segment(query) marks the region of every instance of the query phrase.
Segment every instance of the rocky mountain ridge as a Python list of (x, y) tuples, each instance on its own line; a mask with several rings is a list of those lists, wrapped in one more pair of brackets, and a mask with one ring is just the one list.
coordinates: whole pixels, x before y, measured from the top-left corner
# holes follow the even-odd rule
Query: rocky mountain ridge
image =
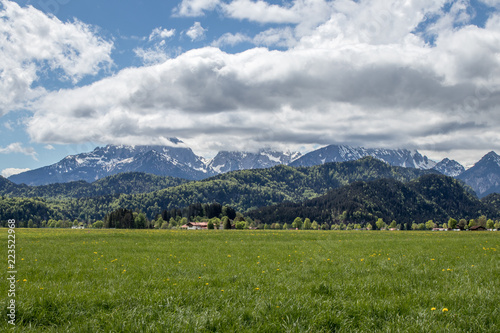
[(239, 170), (268, 168), (278, 165), (287, 165), (296, 167), (320, 165), (331, 162), (346, 162), (370, 156), (385, 162), (389, 165), (427, 170), (435, 170), (445, 175), (460, 179), (473, 188), (477, 195), (481, 197), (500, 190), (500, 157), (492, 151), (467, 171), (457, 162), (446, 158), (439, 162), (434, 161), (414, 150), (353, 147), (344, 145), (331, 145), (303, 154), (296, 152), (283, 152), (267, 149), (251, 152), (220, 151), (214, 158), (209, 160), (197, 155), (180, 140), (172, 138), (168, 146), (122, 146), (110, 145), (96, 148), (91, 152), (67, 156), (59, 162), (48, 166), (14, 175), (7, 178), (16, 184), (42, 185), (80, 180), (91, 182), (107, 176), (125, 172), (143, 172), (163, 176), (168, 176), (192, 180), (201, 180), (218, 174)]

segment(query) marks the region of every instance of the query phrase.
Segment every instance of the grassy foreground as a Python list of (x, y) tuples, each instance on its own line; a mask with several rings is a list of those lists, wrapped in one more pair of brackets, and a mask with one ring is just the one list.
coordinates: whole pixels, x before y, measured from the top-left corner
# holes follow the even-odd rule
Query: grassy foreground
[[(392, 332), (500, 332), (500, 232), (446, 232), (256, 231), (90, 230), (16, 229), (18, 283), (16, 287), (17, 317), (15, 331), (30, 332), (333, 332), (377, 331)], [(0, 331), (7, 329), (7, 263), (0, 284), (2, 315)], [(0, 229), (5, 256), (7, 252), (7, 229)]]

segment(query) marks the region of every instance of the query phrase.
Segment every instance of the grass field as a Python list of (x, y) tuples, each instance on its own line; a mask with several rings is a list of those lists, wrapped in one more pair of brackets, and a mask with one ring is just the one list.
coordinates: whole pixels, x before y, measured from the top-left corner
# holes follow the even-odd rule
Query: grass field
[[(441, 232), (265, 231), (79, 230), (16, 229), (17, 280), (16, 293), (17, 331), (30, 332), (274, 332), (375, 332), (500, 332), (500, 232)], [(7, 329), (7, 282), (4, 277), (0, 282), (3, 319), (0, 330)], [(7, 229), (0, 229), (4, 253), (7, 254)]]

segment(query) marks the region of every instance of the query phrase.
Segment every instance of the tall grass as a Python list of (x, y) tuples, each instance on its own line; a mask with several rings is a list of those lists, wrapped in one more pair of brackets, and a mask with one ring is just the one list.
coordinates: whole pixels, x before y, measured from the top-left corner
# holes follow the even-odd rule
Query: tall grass
[[(447, 331), (500, 332), (500, 233), (446, 232), (267, 231), (75, 230), (19, 229), (16, 234), (18, 268), (17, 281), (17, 330), (27, 332), (332, 332), (376, 331), (393, 332), (430, 332)], [(7, 280), (0, 281), (3, 318), (0, 329), (8, 328), (6, 317)], [(3, 231), (1, 238), (6, 252), (7, 234)]]

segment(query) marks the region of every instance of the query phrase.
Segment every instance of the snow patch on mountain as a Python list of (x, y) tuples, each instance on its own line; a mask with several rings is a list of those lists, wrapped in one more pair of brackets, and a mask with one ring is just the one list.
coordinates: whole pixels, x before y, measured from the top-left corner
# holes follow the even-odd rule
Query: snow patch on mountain
[(445, 158), (434, 166), (433, 169), (445, 175), (453, 177), (457, 177), (458, 176), (465, 171), (465, 168), (455, 160), (451, 160), (447, 158)]
[(286, 152), (282, 152), (264, 149), (255, 153), (251, 152), (225, 151), (220, 152), (211, 160), (209, 162), (207, 167), (217, 173), (222, 173), (239, 170), (267, 168), (282, 164), (286, 165), (298, 157), (301, 153), (288, 151)]
[(437, 163), (422, 155), (416, 150), (411, 151), (406, 149), (386, 149), (376, 148), (352, 147), (344, 145), (331, 145), (311, 152), (302, 156), (290, 164), (293, 166), (310, 166), (333, 162), (342, 162), (360, 159), (361, 157), (371, 156), (394, 166), (409, 167), (421, 169), (432, 169)]

